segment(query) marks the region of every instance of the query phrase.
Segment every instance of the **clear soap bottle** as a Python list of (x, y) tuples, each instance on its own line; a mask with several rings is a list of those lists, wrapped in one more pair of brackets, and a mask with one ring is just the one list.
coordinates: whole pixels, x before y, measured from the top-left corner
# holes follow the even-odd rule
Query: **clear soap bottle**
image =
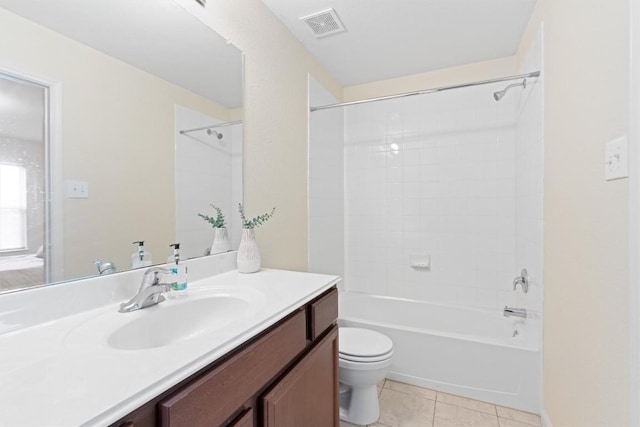
[(177, 299), (186, 297), (188, 295), (187, 286), (187, 268), (186, 264), (180, 262), (180, 243), (175, 243), (168, 246), (173, 247), (173, 254), (168, 257), (167, 262), (167, 268), (171, 273), (168, 279), (171, 287), (171, 292), (168, 293), (169, 298)]
[(145, 250), (144, 241), (136, 241), (132, 243), (138, 245), (137, 249), (131, 256), (132, 268), (136, 268), (147, 267), (152, 265), (152, 256), (150, 251)]

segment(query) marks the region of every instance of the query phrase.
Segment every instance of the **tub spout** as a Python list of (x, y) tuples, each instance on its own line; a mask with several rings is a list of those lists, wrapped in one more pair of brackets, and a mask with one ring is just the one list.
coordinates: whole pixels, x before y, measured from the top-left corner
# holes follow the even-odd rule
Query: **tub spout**
[(527, 318), (527, 313), (526, 309), (522, 308), (511, 308), (507, 306), (505, 306), (503, 312), (504, 317), (512, 317), (512, 316), (516, 317)]

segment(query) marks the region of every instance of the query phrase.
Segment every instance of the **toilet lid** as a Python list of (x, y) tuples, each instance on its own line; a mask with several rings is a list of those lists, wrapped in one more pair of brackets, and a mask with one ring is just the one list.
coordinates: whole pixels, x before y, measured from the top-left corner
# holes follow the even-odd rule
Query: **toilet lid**
[(393, 342), (386, 336), (375, 331), (361, 328), (341, 327), (339, 330), (339, 352), (342, 357), (353, 360), (358, 359), (374, 358), (378, 359), (382, 356), (386, 356), (393, 351)]

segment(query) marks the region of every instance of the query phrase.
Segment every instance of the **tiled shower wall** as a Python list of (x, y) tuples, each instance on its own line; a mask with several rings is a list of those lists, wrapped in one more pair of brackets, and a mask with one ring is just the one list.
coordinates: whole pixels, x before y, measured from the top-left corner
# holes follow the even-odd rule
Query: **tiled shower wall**
[[(508, 82), (315, 112), (310, 115), (309, 180), (309, 271), (341, 275), (348, 290), (390, 296), (500, 310), (506, 304), (540, 313), (542, 291), (542, 79), (529, 79), (527, 89), (514, 88), (498, 103), (492, 93), (514, 82)], [(523, 63), (523, 72), (541, 69), (541, 41), (537, 40)], [(513, 292), (512, 283), (522, 268), (528, 268), (532, 281), (531, 293)], [(310, 99), (318, 105), (336, 102), (318, 83), (310, 80)], [(429, 263), (428, 268), (411, 266)]]
[[(349, 290), (398, 297), (497, 309), (511, 291), (511, 283), (516, 274), (516, 109), (522, 90), (514, 89), (498, 103), (491, 95), (509, 83), (503, 83), (358, 105), (345, 108), (345, 285)], [(428, 269), (411, 265), (429, 263)]]
[[(314, 112), (310, 116), (309, 159), (309, 220), (309, 272), (338, 275), (344, 278), (344, 129), (343, 111), (339, 108)], [(317, 106), (339, 102), (316, 81), (310, 77), (309, 84), (309, 98), (312, 105)]]

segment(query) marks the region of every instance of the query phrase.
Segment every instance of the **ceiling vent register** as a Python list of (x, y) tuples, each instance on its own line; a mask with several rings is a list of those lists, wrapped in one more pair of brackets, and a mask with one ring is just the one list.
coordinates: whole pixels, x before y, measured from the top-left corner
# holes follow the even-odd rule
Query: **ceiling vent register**
[(315, 36), (319, 38), (347, 31), (333, 8), (330, 8), (325, 10), (301, 17), (299, 19), (308, 25)]

